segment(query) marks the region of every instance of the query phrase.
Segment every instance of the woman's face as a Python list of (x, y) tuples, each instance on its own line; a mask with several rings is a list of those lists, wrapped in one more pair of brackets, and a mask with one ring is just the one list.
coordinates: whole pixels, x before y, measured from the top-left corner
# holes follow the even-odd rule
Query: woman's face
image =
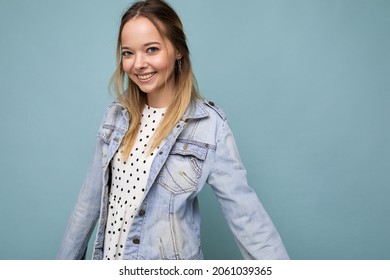
[(170, 41), (162, 37), (158, 30), (150, 20), (141, 16), (132, 19), (125, 23), (121, 34), (122, 56), (122, 67), (128, 76), (143, 92), (147, 93), (148, 105), (155, 107), (164, 107), (168, 106), (173, 95), (174, 83), (174, 71), (176, 59), (180, 59), (180, 55), (175, 49)]

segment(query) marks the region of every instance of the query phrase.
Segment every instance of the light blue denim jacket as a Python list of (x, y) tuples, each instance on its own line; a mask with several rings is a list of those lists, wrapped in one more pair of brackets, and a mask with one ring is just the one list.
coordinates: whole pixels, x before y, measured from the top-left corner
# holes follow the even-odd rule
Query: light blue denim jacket
[[(196, 100), (187, 108), (186, 112), (168, 137), (153, 161), (145, 192), (145, 197), (134, 220), (125, 244), (124, 259), (203, 259), (200, 236), (200, 217), (197, 196), (207, 182), (214, 190), (227, 222), (235, 237), (240, 250), (245, 259), (288, 259), (288, 255), (277, 231), (254, 191), (247, 184), (246, 171), (242, 163), (224, 112), (210, 101)], [(110, 176), (110, 162), (118, 149), (129, 124), (129, 112), (116, 100), (107, 110), (97, 136), (96, 151), (67, 226), (62, 243), (57, 255), (57, 259), (81, 259), (85, 254), (88, 241), (97, 221), (98, 225), (93, 252), (93, 259), (103, 259), (103, 254)]]

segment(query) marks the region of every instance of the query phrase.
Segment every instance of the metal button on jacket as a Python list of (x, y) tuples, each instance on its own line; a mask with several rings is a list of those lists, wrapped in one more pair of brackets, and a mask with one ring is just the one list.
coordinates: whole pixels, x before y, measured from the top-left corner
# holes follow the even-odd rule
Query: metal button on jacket
[(139, 212), (139, 216), (141, 216), (141, 217), (145, 215), (145, 211), (144, 210), (140, 210)]
[(140, 239), (139, 238), (135, 238), (131, 241), (135, 244), (140, 244)]

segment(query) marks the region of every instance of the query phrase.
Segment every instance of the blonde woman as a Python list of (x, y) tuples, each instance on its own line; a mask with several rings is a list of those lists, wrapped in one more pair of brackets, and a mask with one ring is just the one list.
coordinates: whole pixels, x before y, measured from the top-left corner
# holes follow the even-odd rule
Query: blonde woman
[(199, 94), (192, 71), (188, 48), (182, 24), (176, 12), (162, 0), (147, 0), (134, 3), (123, 15), (119, 31), (117, 47), (117, 67), (111, 82), (118, 97), (106, 111), (97, 136), (96, 152), (69, 220), (57, 259), (84, 259), (89, 239), (97, 221), (98, 225), (92, 259), (203, 259), (200, 234), (200, 217), (197, 196), (207, 182), (212, 187), (220, 204), (227, 222), (245, 259), (287, 259), (288, 255), (278, 233), (255, 193), (247, 184), (246, 172), (240, 160), (233, 136), (223, 111), (212, 102), (204, 99)]

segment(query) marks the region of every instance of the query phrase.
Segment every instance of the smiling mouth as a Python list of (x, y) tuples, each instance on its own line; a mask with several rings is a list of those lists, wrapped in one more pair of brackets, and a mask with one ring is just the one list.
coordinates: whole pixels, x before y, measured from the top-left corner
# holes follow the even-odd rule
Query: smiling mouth
[(150, 80), (155, 76), (157, 72), (152, 72), (154, 73), (150, 73), (141, 75), (136, 75), (141, 82), (146, 82)]

